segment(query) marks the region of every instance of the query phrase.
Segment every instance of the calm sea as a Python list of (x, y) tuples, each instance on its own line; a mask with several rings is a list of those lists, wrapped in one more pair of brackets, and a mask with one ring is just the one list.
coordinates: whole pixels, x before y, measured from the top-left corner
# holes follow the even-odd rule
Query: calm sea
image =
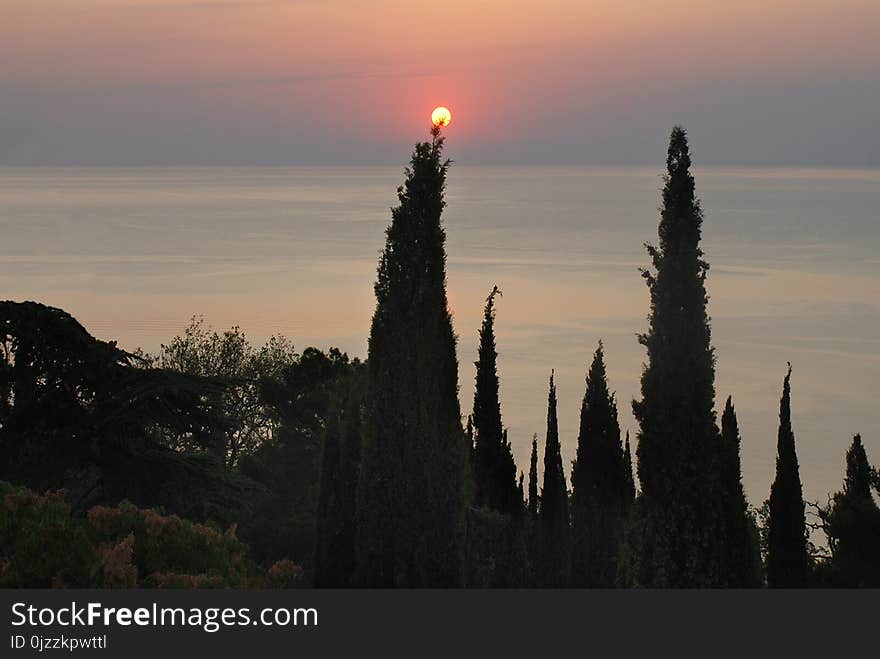
[[(255, 342), (277, 333), (291, 337), (298, 347), (335, 345), (363, 357), (373, 304), (372, 283), (401, 168), (0, 169), (0, 297), (41, 301), (71, 311), (97, 338), (118, 340), (122, 347), (155, 350), (199, 314), (218, 329), (239, 324)], [(817, 499), (841, 485), (845, 450), (854, 432), (861, 432), (873, 463), (880, 463), (876, 397), (880, 374), (880, 171), (700, 168), (695, 172), (705, 211), (704, 248), (712, 267), (708, 281), (717, 365), (718, 407), (733, 394), (743, 435), (743, 477), (752, 503), (766, 499), (773, 475), (779, 395), (787, 361), (793, 362), (793, 419), (806, 496)], [(642, 243), (655, 240), (661, 180), (657, 168), (499, 167), (454, 166), (449, 174), (447, 220), (450, 297), (459, 344), (462, 408), (471, 408), (477, 333), (484, 299), (495, 283), (503, 290), (497, 321), (503, 413), (520, 467), (526, 466), (531, 435), (544, 433), (548, 376), (556, 368), (565, 463), (574, 458), (579, 408), (586, 368), (599, 338), (605, 342), (611, 386), (617, 391), (623, 427), (635, 431), (629, 403), (635, 397), (644, 354), (635, 337), (646, 328), (649, 295), (637, 269), (649, 263)]]

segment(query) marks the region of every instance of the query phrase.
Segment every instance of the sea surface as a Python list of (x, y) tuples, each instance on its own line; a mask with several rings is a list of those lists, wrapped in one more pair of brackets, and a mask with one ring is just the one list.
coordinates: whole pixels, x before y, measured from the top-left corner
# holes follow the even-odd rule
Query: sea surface
[[(290, 337), (299, 348), (337, 346), (356, 356), (365, 356), (376, 266), (403, 169), (394, 167), (324, 168), (0, 169), (0, 298), (37, 300), (69, 311), (100, 339), (117, 339), (123, 348), (156, 350), (199, 314), (218, 330), (237, 324), (257, 343), (276, 333)], [(878, 170), (696, 168), (695, 176), (705, 212), (703, 247), (711, 266), (708, 283), (717, 369), (717, 408), (732, 394), (741, 424), (744, 484), (753, 505), (767, 498), (774, 471), (779, 396), (787, 361), (792, 362), (793, 421), (806, 497), (819, 501), (842, 484), (845, 450), (855, 432), (862, 433), (871, 461), (880, 465), (880, 430), (877, 399), (880, 382), (880, 174)], [(644, 353), (635, 336), (647, 328), (648, 292), (638, 270), (649, 263), (643, 244), (657, 239), (660, 167), (474, 167), (453, 165), (449, 173), (446, 213), (449, 297), (458, 336), (462, 410), (471, 409), (477, 334), (485, 297), (496, 283), (503, 290), (496, 317), (503, 414), (520, 468), (526, 469), (532, 433), (544, 439), (548, 377), (555, 368), (565, 470), (573, 458), (586, 368), (600, 338), (604, 342), (611, 386), (617, 393), (623, 428), (636, 433), (630, 402), (637, 394)]]

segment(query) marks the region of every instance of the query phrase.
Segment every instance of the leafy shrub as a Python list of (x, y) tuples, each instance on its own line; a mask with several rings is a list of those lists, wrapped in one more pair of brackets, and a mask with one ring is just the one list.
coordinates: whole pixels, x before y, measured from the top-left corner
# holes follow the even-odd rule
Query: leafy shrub
[[(246, 547), (236, 538), (234, 525), (224, 533), (209, 525), (194, 523), (174, 515), (162, 515), (158, 511), (138, 508), (127, 501), (116, 507), (95, 506), (88, 512), (87, 519), (90, 535), (99, 546), (117, 546), (131, 537), (133, 546), (132, 559), (142, 585), (161, 585), (199, 583), (235, 587), (247, 585), (249, 579), (248, 566), (244, 558)], [(181, 577), (192, 576), (197, 580), (173, 579), (169, 575)]]
[(41, 495), (22, 487), (16, 487), (0, 481), (0, 587), (83, 587), (96, 584), (101, 568), (101, 558), (91, 542), (81, 521), (70, 517), (70, 507), (65, 503), (63, 491), (51, 492)]
[(273, 564), (269, 569), (267, 573), (268, 579), (268, 585), (280, 588), (290, 588), (302, 585), (304, 577), (304, 571), (303, 567), (288, 559), (281, 559)]
[(252, 587), (289, 587), (301, 584), (303, 573), (302, 567), (287, 559), (276, 562), (266, 573), (246, 557), (247, 547), (237, 538), (234, 524), (224, 532), (211, 525), (195, 523), (175, 515), (164, 515), (158, 510), (140, 508), (126, 501), (115, 507), (97, 506), (90, 509), (84, 519), (72, 516), (61, 491), (39, 495), (27, 489), (0, 482), (0, 586), (4, 587), (207, 588)]

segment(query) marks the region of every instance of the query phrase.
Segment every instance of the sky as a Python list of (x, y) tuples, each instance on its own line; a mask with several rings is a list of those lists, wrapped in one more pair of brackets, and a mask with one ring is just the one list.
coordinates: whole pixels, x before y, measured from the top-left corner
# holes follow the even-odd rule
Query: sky
[(0, 0), (0, 165), (129, 165), (392, 164), (402, 162), (413, 142), (425, 136), (431, 108), (442, 103), (453, 111), (453, 123), (447, 130), (455, 160), (470, 164), (653, 164), (662, 158), (670, 126), (679, 122), (688, 128), (698, 163), (815, 166), (880, 166), (880, 3), (876, 0), (535, 0), (121, 0)]

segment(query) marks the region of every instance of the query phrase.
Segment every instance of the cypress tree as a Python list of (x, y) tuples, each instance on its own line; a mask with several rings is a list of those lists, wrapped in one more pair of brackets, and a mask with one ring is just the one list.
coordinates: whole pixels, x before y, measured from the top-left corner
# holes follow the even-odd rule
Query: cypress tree
[(871, 497), (871, 489), (874, 482), (874, 472), (868, 460), (860, 435), (856, 434), (846, 454), (846, 471), (843, 494), (856, 499), (867, 499)]
[(538, 463), (537, 434), (533, 435), (530, 461), (528, 491), (527, 521), (528, 537), (529, 578), (532, 585), (539, 585), (539, 577), (538, 572), (540, 557), (540, 522), (539, 518), (540, 502), (538, 491), (538, 476), (537, 467)]
[(499, 396), (499, 380), (497, 372), (497, 355), (494, 331), (495, 311), (495, 298), (502, 294), (496, 285), (486, 300), (482, 326), (479, 333), (480, 341), (476, 365), (476, 381), (473, 408), (474, 459), (473, 463), (476, 486), (475, 504), (486, 506), (503, 513), (515, 513), (521, 508), (521, 499), (517, 491), (515, 461), (502, 424)]
[[(496, 298), (502, 293), (495, 285), (486, 300), (478, 350), (472, 420), (473, 462), (475, 489), (474, 503), (501, 514), (502, 533), (492, 536), (484, 551), (486, 555), (483, 560), (493, 565), (492, 585), (499, 587), (522, 585), (527, 579), (527, 529), (522, 514), (523, 508), (522, 495), (516, 483), (516, 467), (507, 432), (502, 423), (497, 368), (497, 354), (494, 330)], [(472, 519), (489, 520), (490, 516), (473, 514)]]
[(537, 435), (533, 436), (531, 455), (530, 458), (529, 481), (528, 511), (532, 519), (537, 520), (539, 508), (538, 483), (537, 464), (538, 464)]
[(808, 559), (806, 541), (805, 507), (795, 446), (795, 439), (791, 424), (790, 384), (791, 368), (790, 363), (784, 381), (780, 407), (775, 480), (770, 488), (767, 575), (769, 586), (787, 588), (806, 587), (808, 578)]
[(547, 431), (545, 443), (543, 483), (539, 513), (540, 543), (540, 554), (538, 574), (541, 585), (545, 587), (564, 587), (569, 585), (570, 571), (570, 539), (568, 497), (562, 460), (558, 429), (556, 390), (553, 377), (551, 373), (548, 400)]
[(636, 488), (634, 478), (631, 448), (629, 430), (626, 434), (624, 453), (624, 510), (628, 513), (636, 497)]
[(617, 559), (623, 531), (624, 500), (627, 488), (623, 447), (621, 443), (617, 409), (614, 395), (608, 391), (603, 349), (600, 341), (586, 380), (586, 390), (582, 405), (576, 458), (572, 470), (572, 585), (579, 587), (611, 587), (615, 585), (617, 570)]
[(860, 435), (855, 435), (846, 455), (846, 472), (843, 491), (835, 493), (828, 508), (819, 510), (831, 553), (830, 568), (831, 585), (842, 587), (880, 587), (880, 511), (871, 493), (872, 487), (880, 489), (880, 483), (875, 482), (875, 471), (869, 463)]
[(432, 141), (416, 144), (404, 185), (398, 188), (399, 205), (393, 209), (385, 247), (379, 263), (375, 292), (377, 300), (369, 338), (368, 389), (362, 464), (358, 495), (358, 571), (361, 583), (372, 586), (435, 587), (460, 586), (463, 582), (465, 515), (465, 487), (469, 449), (461, 426), (458, 390), (456, 341), (447, 304), (445, 264), (445, 231), (441, 224), (448, 161), (441, 160), (443, 140), (437, 127), (432, 132)]
[(735, 409), (731, 397), (728, 396), (722, 416), (722, 483), (727, 526), (726, 538), (728, 577), (727, 586), (740, 588), (761, 586), (760, 554), (757, 543), (757, 531), (753, 520), (748, 511), (748, 506), (742, 483), (740, 451), (741, 441)]
[(690, 169), (691, 161), (686, 132), (678, 126), (671, 131), (659, 230), (659, 247), (646, 245), (655, 271), (642, 270), (651, 295), (651, 311), (648, 332), (638, 338), (646, 348), (648, 360), (641, 378), (642, 399), (633, 402), (633, 412), (640, 425), (637, 454), (642, 497), (640, 550), (635, 580), (644, 586), (701, 587), (721, 585), (726, 581), (722, 561), (724, 540), (719, 478), (719, 435), (714, 408), (714, 352), (712, 347), (705, 282), (709, 267), (699, 246), (703, 216)]

